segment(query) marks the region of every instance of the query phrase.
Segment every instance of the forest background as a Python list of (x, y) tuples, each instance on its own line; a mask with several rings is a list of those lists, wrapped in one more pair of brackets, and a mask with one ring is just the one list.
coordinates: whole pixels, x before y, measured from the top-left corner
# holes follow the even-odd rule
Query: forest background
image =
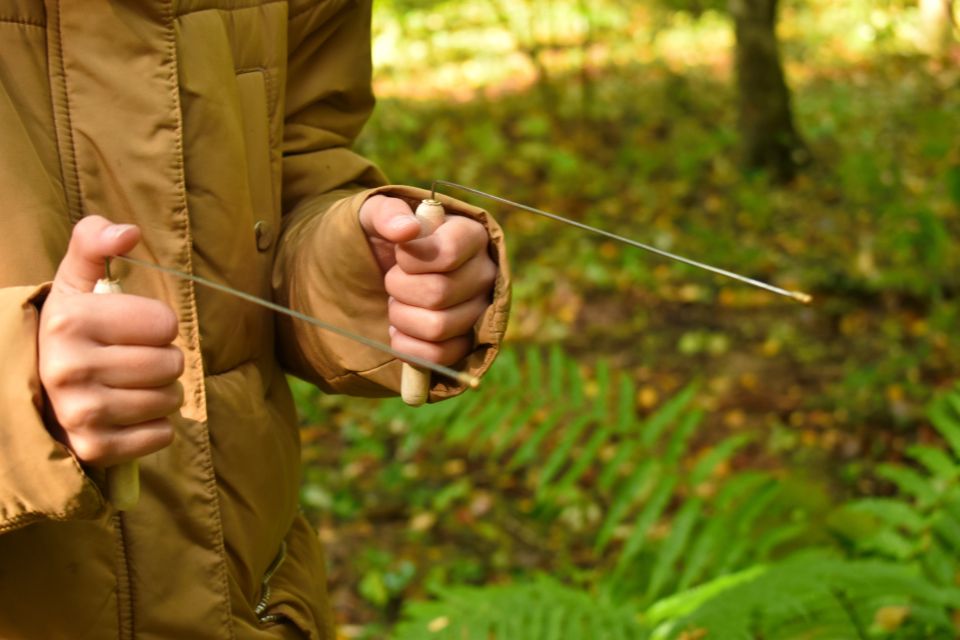
[(322, 395), (304, 384), (294, 384), (302, 416), (306, 473), (301, 500), (328, 549), (333, 600), (342, 638), (536, 639), (541, 638), (960, 638), (960, 394), (954, 388), (960, 369), (957, 296), (960, 283), (960, 56), (954, 7), (944, 0), (649, 0), (379, 0), (374, 15), (377, 111), (357, 146), (400, 183), (428, 187), (434, 179), (451, 180), (595, 225), (680, 254), (815, 296), (808, 306), (453, 190), (442, 190), (490, 209), (506, 229), (515, 278), (514, 306), (505, 352), (480, 390), (426, 409)]

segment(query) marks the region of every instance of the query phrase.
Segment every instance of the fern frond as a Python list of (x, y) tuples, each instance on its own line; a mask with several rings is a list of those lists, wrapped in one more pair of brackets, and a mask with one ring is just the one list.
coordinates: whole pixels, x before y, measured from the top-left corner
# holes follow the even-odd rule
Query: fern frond
[(438, 591), (434, 601), (411, 603), (404, 611), (404, 620), (395, 630), (394, 640), (600, 640), (645, 640), (649, 633), (637, 622), (635, 612), (628, 608), (615, 606), (599, 601), (586, 592), (566, 586), (548, 577), (542, 576), (531, 582), (491, 587), (462, 587)]
[[(894, 602), (927, 607), (942, 614), (960, 603), (960, 591), (933, 585), (912, 569), (892, 563), (873, 561), (850, 561), (822, 551), (803, 553), (754, 573), (752, 579), (733, 582), (729, 588), (714, 591), (711, 597), (690, 613), (666, 623), (672, 633), (688, 628), (702, 628), (719, 638), (763, 638), (768, 640), (854, 638), (867, 637), (864, 630), (878, 608)], [(948, 627), (941, 626), (930, 632), (943, 634), (953, 631)], [(942, 624), (946, 617), (929, 617)], [(928, 637), (950, 637), (945, 635), (931, 635)]]
[(624, 481), (616, 492), (611, 505), (597, 535), (596, 548), (598, 552), (603, 550), (610, 541), (615, 530), (625, 517), (634, 503), (648, 493), (649, 489), (653, 484), (653, 480), (660, 467), (657, 461), (649, 459), (640, 464), (631, 476)]
[(951, 550), (956, 554), (955, 558), (960, 556), (960, 518), (944, 511), (936, 515), (933, 524), (933, 530), (939, 539), (943, 542), (947, 549)]
[(884, 525), (903, 529), (914, 534), (920, 533), (927, 525), (926, 519), (913, 506), (900, 500), (885, 498), (867, 498), (848, 503), (842, 507), (843, 510), (854, 514), (864, 514), (873, 518)]
[(695, 487), (706, 481), (716, 468), (727, 461), (740, 449), (749, 443), (753, 438), (748, 434), (740, 434), (725, 440), (715, 447), (706, 455), (701, 458), (691, 472), (689, 478), (690, 485)]
[(652, 449), (664, 431), (682, 417), (695, 396), (697, 385), (691, 384), (667, 401), (657, 412), (641, 425), (642, 429), (639, 435), (641, 443), (648, 449)]
[(611, 440), (613, 436), (611, 427), (604, 425), (599, 425), (594, 431), (573, 464), (555, 486), (554, 490), (561, 495), (570, 490), (587, 472), (592, 466), (598, 462), (599, 455), (603, 445)]
[(938, 396), (932, 404), (928, 413), (932, 423), (947, 442), (956, 458), (960, 460), (960, 385), (949, 392)]
[(660, 480), (644, 505), (639, 516), (633, 524), (633, 530), (626, 541), (618, 559), (617, 566), (617, 572), (628, 567), (630, 562), (643, 548), (649, 535), (650, 529), (660, 518), (668, 506), (673, 495), (674, 490), (679, 482), (679, 478), (672, 472), (667, 472)]
[[(544, 397), (538, 401), (534, 401), (514, 417), (508, 418), (505, 423), (498, 423), (498, 428), (491, 437), (492, 449), (489, 454), (493, 458), (498, 459), (506, 452), (507, 448), (514, 444), (518, 436), (538, 412), (542, 411), (548, 400)], [(486, 451), (487, 443), (477, 441), (472, 448), (476, 456), (480, 456)]]
[(940, 449), (924, 446), (911, 446), (906, 451), (909, 456), (922, 464), (931, 475), (946, 483), (952, 482), (960, 478), (960, 461), (955, 461), (945, 452)]
[(545, 461), (539, 472), (539, 484), (537, 496), (539, 500), (551, 489), (551, 483), (561, 470), (572, 458), (571, 453), (583, 434), (590, 427), (596, 425), (596, 418), (591, 415), (584, 415), (579, 417), (566, 428), (558, 443)]
[(702, 516), (704, 505), (702, 500), (697, 498), (686, 501), (681, 507), (672, 521), (669, 535), (658, 551), (646, 591), (646, 601), (654, 601), (663, 591), (677, 571), (677, 566), (682, 554), (686, 550), (693, 531)]
[(926, 508), (936, 502), (937, 494), (927, 478), (913, 469), (893, 464), (884, 464), (877, 467), (877, 475), (894, 483), (900, 491), (915, 498), (921, 508)]
[(541, 452), (541, 445), (548, 437), (568, 416), (568, 404), (557, 401), (549, 412), (547, 416), (527, 438), (512, 457), (507, 465), (507, 470), (513, 470), (529, 464), (537, 458)]

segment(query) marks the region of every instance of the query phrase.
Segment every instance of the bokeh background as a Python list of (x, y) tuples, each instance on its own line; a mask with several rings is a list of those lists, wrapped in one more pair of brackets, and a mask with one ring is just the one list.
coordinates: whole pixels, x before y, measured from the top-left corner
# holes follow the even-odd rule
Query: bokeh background
[(411, 410), (398, 403), (327, 397), (297, 382), (307, 470), (301, 499), (328, 549), (334, 606), (342, 638), (434, 638), (524, 640), (543, 638), (960, 638), (960, 419), (958, 315), (960, 196), (960, 60), (954, 3), (940, 0), (377, 0), (374, 19), (377, 111), (357, 145), (397, 182), (427, 187), (434, 179), (451, 180), (608, 229), (660, 248), (815, 296), (808, 306), (463, 193), (444, 191), (489, 209), (505, 227), (516, 283), (507, 349), (481, 389), (437, 406)]

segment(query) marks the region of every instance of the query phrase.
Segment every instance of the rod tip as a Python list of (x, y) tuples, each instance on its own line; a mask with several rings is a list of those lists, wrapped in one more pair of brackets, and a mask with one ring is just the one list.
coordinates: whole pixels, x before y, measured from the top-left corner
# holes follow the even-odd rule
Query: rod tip
[(801, 292), (791, 292), (791, 296), (796, 300), (804, 304), (809, 304), (813, 301), (813, 297), (811, 295)]
[(460, 373), (457, 377), (460, 382), (466, 385), (472, 389), (477, 389), (480, 385), (480, 379), (479, 377), (464, 373)]

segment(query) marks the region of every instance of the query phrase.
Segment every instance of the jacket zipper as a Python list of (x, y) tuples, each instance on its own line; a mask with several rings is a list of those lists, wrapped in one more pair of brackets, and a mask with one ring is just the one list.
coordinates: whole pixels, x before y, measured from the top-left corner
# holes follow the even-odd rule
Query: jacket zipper
[(127, 533), (124, 519), (122, 513), (117, 512), (114, 516), (114, 521), (117, 534), (118, 557), (117, 576), (117, 595), (118, 629), (120, 638), (134, 638), (134, 616), (132, 584), (129, 559), (127, 555)]
[(270, 624), (280, 622), (287, 618), (279, 614), (267, 614), (266, 612), (270, 602), (271, 593), (270, 580), (285, 560), (287, 548), (285, 541), (282, 541), (277, 555), (271, 563), (264, 574), (261, 581), (261, 597), (254, 610), (259, 621), (263, 624)]

